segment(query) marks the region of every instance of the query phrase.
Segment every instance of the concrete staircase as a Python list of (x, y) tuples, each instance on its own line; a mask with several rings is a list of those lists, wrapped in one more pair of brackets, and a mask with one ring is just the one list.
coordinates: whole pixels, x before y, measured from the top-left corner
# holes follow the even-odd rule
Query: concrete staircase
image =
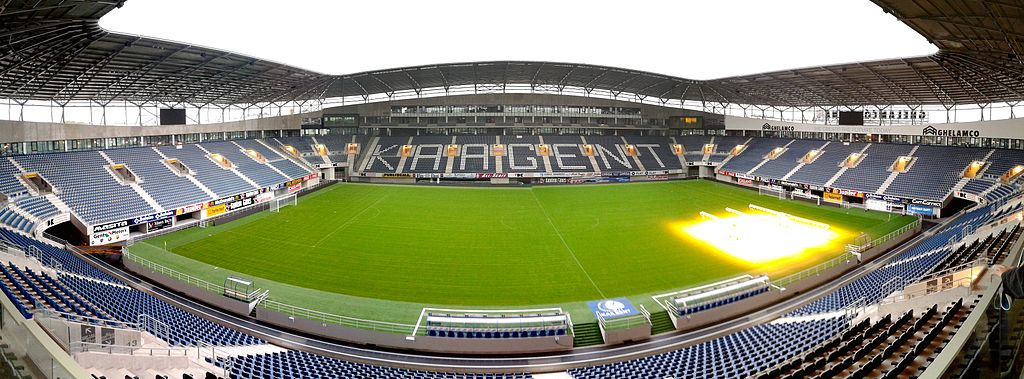
[(603, 336), (599, 324), (596, 322), (577, 324), (573, 325), (574, 340), (573, 341), (574, 347), (578, 347), (598, 345), (604, 344)]
[(651, 312), (651, 334), (654, 335), (668, 332), (676, 330), (675, 326), (672, 321), (666, 310)]

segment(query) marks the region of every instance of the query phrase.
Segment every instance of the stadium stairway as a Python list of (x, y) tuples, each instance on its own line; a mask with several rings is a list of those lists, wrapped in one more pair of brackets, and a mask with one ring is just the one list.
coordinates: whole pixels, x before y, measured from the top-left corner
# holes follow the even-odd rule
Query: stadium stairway
[(668, 311), (660, 311), (652, 312), (650, 316), (651, 325), (651, 334), (654, 335), (676, 330), (675, 326), (667, 312)]
[(574, 324), (573, 327), (574, 338), (573, 343), (573, 347), (578, 347), (600, 345), (604, 343), (603, 336), (599, 326), (597, 322)]

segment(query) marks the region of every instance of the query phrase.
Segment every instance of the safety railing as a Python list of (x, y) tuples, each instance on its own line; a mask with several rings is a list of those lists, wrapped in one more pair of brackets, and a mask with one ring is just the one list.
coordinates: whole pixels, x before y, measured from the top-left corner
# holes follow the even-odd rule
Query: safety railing
[[(832, 268), (846, 263), (857, 258), (855, 254), (851, 252), (846, 252), (841, 255), (790, 275), (772, 281), (771, 285), (784, 289), (791, 284), (807, 278), (816, 276), (825, 271)], [(867, 244), (859, 246), (859, 251), (864, 251), (890, 241), (895, 240), (906, 233), (919, 227), (921, 223), (921, 219), (916, 220), (896, 230), (868, 242)]]
[(156, 272), (176, 280), (192, 285), (209, 292), (217, 294), (221, 294), (225, 293), (225, 289), (223, 285), (210, 282), (181, 272), (171, 268), (151, 261), (133, 254), (126, 250), (122, 257), (122, 259), (136, 263), (143, 267), (151, 271)]
[(640, 314), (636, 315), (608, 319), (598, 315), (598, 321), (602, 329), (606, 331), (613, 330), (625, 330), (644, 325), (651, 325), (650, 314), (642, 304), (639, 310)]
[(359, 329), (399, 334), (404, 334), (411, 335), (416, 325), (363, 319), (333, 314), (309, 309), (291, 305), (268, 299), (260, 303), (259, 307), (272, 311), (279, 312), (291, 316), (320, 322), (335, 325)]
[(176, 357), (174, 356), (186, 357), (191, 354), (191, 348), (166, 348), (146, 347), (122, 345), (111, 345), (98, 343), (84, 342), (72, 342), (69, 348), (70, 353), (99, 353), (138, 356), (169, 357)]

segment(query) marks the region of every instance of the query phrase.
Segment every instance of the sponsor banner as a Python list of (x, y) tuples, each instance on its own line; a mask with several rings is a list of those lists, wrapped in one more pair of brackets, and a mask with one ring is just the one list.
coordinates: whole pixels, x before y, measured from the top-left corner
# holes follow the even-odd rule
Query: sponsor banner
[(624, 298), (614, 298), (616, 299), (611, 299), (596, 301), (591, 301), (587, 303), (589, 308), (598, 319), (611, 319), (636, 315), (640, 314), (638, 310), (634, 307), (628, 299)]
[(267, 188), (271, 191), (275, 191), (280, 190), (285, 188), (285, 187), (284, 183), (279, 183)]
[(285, 186), (289, 186), (303, 182), (305, 180), (302, 178), (298, 178), (296, 179), (290, 180), (286, 182), (285, 181)]
[(825, 192), (830, 192), (846, 196), (862, 198), (866, 195), (862, 192), (837, 188), (825, 188)]
[(952, 123), (931, 123), (924, 125), (917, 124), (895, 125), (866, 125), (862, 126), (813, 124), (781, 121), (768, 121), (761, 119), (732, 116), (725, 116), (724, 121), (726, 130), (739, 130), (777, 132), (791, 132), (851, 133), (858, 134), (891, 135), (906, 135), (938, 138), (945, 137), (976, 137), (1020, 139), (1024, 138), (1024, 133), (1019, 126), (1020, 121), (1016, 119), (996, 120), (974, 122)]
[(749, 179), (745, 179), (741, 178), (737, 180), (737, 183), (744, 186), (753, 187), (754, 185), (753, 181)]
[(871, 199), (884, 201), (890, 203), (899, 204), (903, 204), (905, 201), (905, 199), (895, 196), (890, 195), (874, 194), (865, 194), (865, 197)]
[(301, 183), (297, 184), (295, 184), (288, 187), (287, 190), (287, 191), (289, 194), (297, 192), (301, 190), (302, 188)]
[(909, 202), (912, 204), (928, 206), (941, 208), (942, 206), (942, 202), (938, 201), (926, 200), (917, 199), (913, 199)]
[(787, 187), (796, 188), (800, 188), (804, 187), (802, 185), (798, 183), (781, 180), (779, 180), (778, 183), (783, 186)]
[(194, 204), (185, 206), (176, 210), (175, 213), (177, 215), (181, 215), (196, 212), (201, 210), (205, 208), (208, 203), (204, 202), (202, 203)]
[(668, 174), (680, 174), (684, 173), (684, 170), (680, 169), (671, 169), (673, 170), (668, 170)]
[(130, 225), (136, 225), (146, 223), (153, 221), (160, 220), (169, 219), (175, 216), (175, 211), (166, 211), (144, 216), (137, 217), (132, 220)]
[(152, 232), (158, 230), (169, 228), (173, 225), (173, 221), (171, 218), (152, 221), (146, 223), (147, 227), (147, 232)]
[(127, 240), (130, 237), (129, 228), (126, 224), (125, 226), (114, 227), (99, 231), (95, 231), (90, 234), (90, 246), (104, 245)]
[(906, 210), (908, 214), (917, 214), (927, 216), (936, 216), (935, 208), (930, 206), (926, 206), (911, 204), (907, 206)]
[(481, 173), (476, 175), (476, 178), (480, 179), (501, 178), (507, 178), (509, 174), (505, 173)]
[(254, 202), (256, 203), (260, 203), (271, 200), (275, 197), (273, 192), (264, 192), (259, 194), (254, 198)]
[(468, 173), (454, 173), (450, 174), (444, 174), (443, 177), (458, 179), (476, 179), (478, 176), (478, 174)]
[(442, 177), (442, 173), (418, 173), (414, 175), (417, 178), (438, 178)]
[[(381, 177), (386, 178), (412, 178), (413, 176), (412, 174), (404, 173), (385, 173), (381, 175)], [(289, 186), (293, 184), (289, 184), (285, 183)]]
[(647, 179), (654, 181), (668, 180), (668, 175), (652, 175), (647, 177), (649, 178)]
[(975, 202), (980, 202), (980, 197), (975, 194), (965, 192), (961, 191), (956, 191), (953, 196), (960, 198)]
[(205, 215), (204, 218), (208, 218), (220, 215), (226, 213), (226, 204), (221, 204), (217, 205), (213, 205), (206, 208), (204, 210)]
[(738, 177), (736, 178), (755, 180), (757, 178), (756, 177), (742, 173), (733, 173), (735, 174), (732, 176)]
[(844, 199), (842, 195), (829, 192), (824, 192), (822, 196), (822, 200), (826, 202), (838, 204), (842, 204)]
[(824, 187), (819, 186), (815, 185), (805, 185), (805, 188), (813, 191), (817, 191), (824, 192)]
[(129, 225), (129, 219), (120, 221), (104, 224), (93, 226), (92, 231), (94, 233), (103, 231), (107, 231), (122, 228), (127, 228)]
[(303, 177), (304, 180), (311, 180), (315, 179), (319, 177), (319, 174), (315, 173), (310, 173)]
[[(232, 211), (240, 209), (254, 204), (254, 197), (245, 197), (230, 203), (226, 204), (226, 211)], [(297, 185), (301, 187), (301, 184)]]

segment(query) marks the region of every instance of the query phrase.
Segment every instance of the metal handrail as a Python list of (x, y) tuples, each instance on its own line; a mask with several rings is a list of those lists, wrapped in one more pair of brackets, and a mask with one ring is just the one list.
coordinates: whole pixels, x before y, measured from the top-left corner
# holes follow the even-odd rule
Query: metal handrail
[[(853, 253), (847, 252), (841, 255), (790, 275), (772, 281), (771, 285), (780, 288), (785, 288), (790, 284), (809, 277), (815, 276), (824, 271), (856, 258)], [(893, 240), (907, 232), (920, 226), (921, 220), (917, 218), (915, 221), (885, 235), (877, 238), (860, 247), (862, 251), (874, 247), (886, 242)]]
[(114, 345), (81, 341), (71, 342), (69, 349), (71, 353), (80, 353), (95, 352), (135, 356), (179, 356), (186, 357), (190, 355), (192, 348), (167, 348), (145, 347), (125, 345)]
[(325, 323), (360, 329), (393, 333), (398, 334), (411, 334), (416, 325), (411, 324), (397, 323), (363, 319), (333, 314), (300, 307), (268, 299), (259, 304), (259, 307), (293, 316)]

